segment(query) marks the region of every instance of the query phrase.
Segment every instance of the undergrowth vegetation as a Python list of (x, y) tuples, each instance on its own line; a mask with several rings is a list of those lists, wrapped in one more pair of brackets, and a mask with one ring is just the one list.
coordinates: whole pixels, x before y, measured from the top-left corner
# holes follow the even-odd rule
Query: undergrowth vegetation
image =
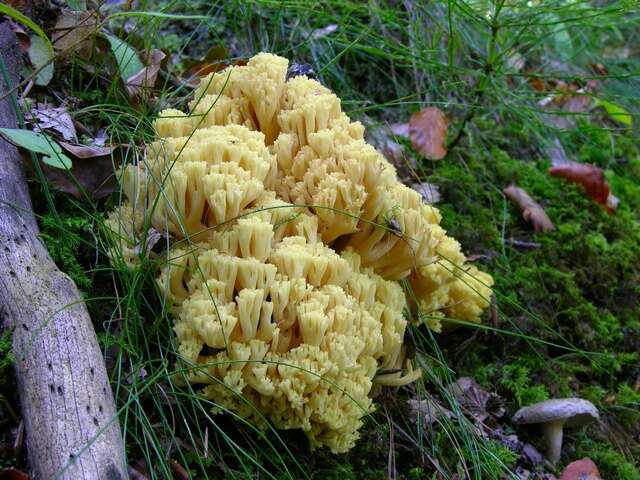
[[(193, 387), (176, 384), (173, 321), (154, 286), (158, 266), (152, 258), (133, 273), (108, 261), (109, 239), (103, 228), (104, 214), (123, 200), (117, 192), (105, 200), (75, 200), (40, 181), (32, 182), (32, 194), (40, 219), (41, 235), (58, 266), (71, 276), (84, 294), (106, 356), (131, 465), (151, 478), (172, 478), (178, 464), (196, 478), (331, 478), (477, 479), (518, 478), (523, 468), (534, 470), (508, 443), (512, 433), (541, 449), (541, 435), (535, 428), (516, 427), (508, 420), (518, 407), (549, 398), (577, 396), (591, 400), (599, 408), (601, 420), (582, 431), (568, 431), (561, 463), (588, 456), (599, 465), (603, 478), (640, 479), (640, 218), (640, 147), (637, 123), (640, 85), (640, 11), (635, 1), (482, 1), (417, 2), (267, 1), (252, 2), (138, 2), (135, 10), (154, 14), (123, 13), (105, 24), (109, 31), (138, 49), (162, 48), (170, 55), (150, 100), (132, 106), (118, 79), (102, 73), (116, 68), (108, 56), (83, 60), (76, 56), (64, 60), (67, 74), (56, 76), (49, 88), (72, 99), (75, 120), (105, 130), (112, 144), (128, 145), (122, 162), (133, 162), (142, 155), (141, 146), (153, 136), (151, 121), (163, 107), (182, 108), (191, 88), (184, 73), (192, 62), (217, 48), (213, 63), (232, 62), (266, 50), (312, 66), (320, 80), (342, 98), (344, 111), (367, 126), (371, 142), (383, 149), (390, 138), (402, 146), (394, 160), (411, 182), (426, 182), (439, 188), (444, 227), (495, 280), (495, 300), (482, 325), (461, 325), (440, 335), (412, 326), (417, 362), (426, 371), (423, 380), (400, 390), (383, 390), (354, 450), (338, 456), (322, 451), (310, 452), (300, 432), (260, 430), (232, 414), (212, 416), (212, 403), (198, 399)], [(431, 162), (414, 153), (408, 140), (394, 138), (387, 127), (425, 106), (438, 106), (449, 118), (447, 158)], [(600, 166), (620, 203), (615, 213), (609, 213), (577, 187), (547, 173), (559, 148), (570, 159)], [(487, 419), (489, 434), (482, 435), (445, 386), (462, 376), (472, 376), (506, 410)], [(537, 235), (501, 191), (514, 181), (542, 205), (557, 229)], [(561, 82), (626, 111), (634, 118), (631, 126), (599, 107), (586, 112), (548, 107), (545, 98), (565, 94)], [(408, 400), (434, 398), (453, 413), (430, 423), (410, 409)], [(6, 342), (0, 338), (0, 373), (5, 371)], [(11, 398), (11, 378), (3, 375), (2, 394)], [(166, 249), (166, 240), (160, 240), (154, 251)], [(551, 467), (538, 466), (540, 479)]]

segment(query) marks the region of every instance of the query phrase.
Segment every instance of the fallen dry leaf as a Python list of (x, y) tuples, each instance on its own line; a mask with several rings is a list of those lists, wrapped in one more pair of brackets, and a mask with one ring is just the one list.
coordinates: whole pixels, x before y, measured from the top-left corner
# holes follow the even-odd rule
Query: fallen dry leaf
[(169, 463), (173, 471), (180, 480), (189, 480), (191, 477), (185, 468), (173, 459), (168, 459)]
[(60, 141), (59, 144), (66, 150), (74, 156), (83, 159), (92, 158), (110, 155), (114, 148), (110, 147), (92, 145), (72, 144)]
[(522, 189), (514, 185), (511, 185), (503, 190), (504, 194), (517, 206), (521, 209), (524, 220), (531, 222), (534, 228), (535, 232), (545, 232), (554, 230), (555, 227), (542, 207), (530, 197), (528, 193)]
[(547, 86), (545, 82), (542, 78), (536, 77), (530, 77), (528, 81), (532, 88), (535, 90), (539, 92), (543, 92), (547, 90)]
[[(185, 74), (189, 79), (188, 82), (195, 83), (196, 87), (199, 83), (199, 78), (193, 78), (206, 75), (220, 71), (229, 66), (230, 62), (227, 60), (229, 56), (229, 50), (223, 45), (219, 44), (210, 47), (205, 56), (198, 60), (190, 59), (185, 60), (183, 64), (186, 69)], [(246, 63), (245, 61), (241, 60), (237, 63)]]
[(25, 31), (21, 25), (8, 19), (9, 26), (16, 36), (19, 45), (22, 52), (25, 53), (30, 49), (31, 43), (29, 34)]
[(580, 94), (557, 97), (563, 100), (558, 111), (557, 109), (558, 114), (550, 115), (551, 122), (557, 127), (561, 129), (566, 129), (573, 128), (576, 124), (576, 119), (579, 115), (587, 113), (591, 111), (594, 105), (594, 99), (589, 95), (581, 94)]
[(470, 414), (476, 421), (481, 423), (491, 416), (498, 418), (504, 416), (505, 410), (502, 404), (502, 400), (497, 394), (486, 392), (472, 377), (462, 377), (446, 387), (449, 392), (456, 400), (464, 411)]
[(597, 75), (603, 76), (607, 76), (609, 73), (607, 67), (601, 63), (590, 63), (589, 65), (593, 73)]
[(426, 427), (445, 418), (450, 419), (455, 417), (455, 414), (451, 411), (443, 406), (433, 398), (430, 397), (423, 400), (409, 399), (408, 402), (411, 417), (415, 423), (421, 419)]
[(585, 458), (578, 460), (571, 463), (564, 469), (560, 477), (560, 480), (602, 480), (600, 473), (595, 463), (589, 458)]
[[(73, 157), (71, 170), (65, 170), (53, 168), (41, 162), (41, 168), (45, 177), (57, 190), (70, 194), (79, 199), (84, 198), (83, 189), (91, 198), (98, 199), (103, 198), (117, 189), (117, 183), (114, 171), (114, 161), (117, 168), (119, 162), (112, 159), (112, 154), (102, 156), (82, 157)], [(23, 163), (30, 176), (34, 176), (33, 165), (28, 156), (23, 156)]]
[(411, 140), (413, 148), (428, 159), (437, 160), (444, 158), (447, 152), (445, 145), (446, 134), (448, 122), (443, 112), (436, 107), (428, 107), (411, 115), (409, 123), (409, 136)]
[(77, 133), (72, 119), (65, 106), (54, 107), (46, 103), (38, 103), (31, 111), (31, 118), (28, 118), (29, 122), (38, 125), (40, 129), (47, 130), (51, 130), (61, 135), (64, 140), (73, 141), (77, 141)]
[(598, 203), (604, 206), (609, 212), (613, 212), (617, 207), (619, 199), (612, 194), (608, 183), (605, 178), (603, 170), (598, 167), (591, 164), (586, 164), (570, 161), (570, 162), (551, 167), (549, 170), (550, 175), (557, 177), (561, 177), (571, 182), (581, 185), (585, 190), (588, 195)]
[(136, 98), (142, 93), (149, 90), (154, 87), (160, 67), (161, 62), (165, 58), (165, 54), (160, 50), (154, 49), (149, 56), (148, 62), (147, 66), (127, 79), (126, 84), (126, 88), (128, 93), (131, 98)]
[(598, 82), (594, 80), (587, 81), (586, 85), (581, 87), (575, 83), (565, 83), (564, 81), (551, 79), (544, 83), (537, 82), (535, 83), (530, 82), (533, 88), (539, 91), (551, 90), (550, 93), (538, 102), (539, 106), (546, 109), (549, 114), (550, 121), (557, 127), (563, 129), (567, 129), (575, 127), (576, 123), (576, 118), (580, 115), (589, 113), (595, 106), (595, 100), (591, 93), (598, 88)]
[(441, 195), (439, 189), (437, 185), (426, 182), (419, 183), (414, 183), (410, 185), (412, 188), (422, 195), (423, 201), (427, 204), (433, 204), (438, 203), (441, 199)]
[(409, 138), (409, 124), (407, 123), (395, 123), (390, 125), (390, 129), (393, 134), (400, 137)]
[(338, 25), (336, 24), (330, 24), (314, 31), (313, 32), (311, 36), (312, 39), (317, 40), (323, 37), (331, 34), (338, 30)]
[[(383, 154), (388, 161), (394, 166), (400, 179), (405, 183), (409, 182), (413, 178), (415, 178), (415, 172), (417, 168), (417, 164), (414, 157), (406, 154), (404, 146), (394, 141), (394, 137), (389, 132), (389, 127), (383, 125), (372, 127), (367, 128), (367, 141)], [(408, 134), (408, 125), (407, 127), (407, 136)]]
[(77, 11), (63, 10), (52, 30), (52, 39), (55, 49), (63, 56), (76, 53), (85, 59), (90, 59), (93, 44), (92, 37), (98, 28), (98, 17), (95, 12), (87, 11)]

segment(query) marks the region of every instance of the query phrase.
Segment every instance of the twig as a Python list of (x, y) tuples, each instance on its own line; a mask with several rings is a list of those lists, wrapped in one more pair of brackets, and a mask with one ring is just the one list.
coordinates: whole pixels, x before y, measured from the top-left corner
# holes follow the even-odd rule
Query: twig
[(530, 248), (541, 248), (542, 244), (541, 243), (525, 241), (511, 238), (506, 241), (515, 247)]

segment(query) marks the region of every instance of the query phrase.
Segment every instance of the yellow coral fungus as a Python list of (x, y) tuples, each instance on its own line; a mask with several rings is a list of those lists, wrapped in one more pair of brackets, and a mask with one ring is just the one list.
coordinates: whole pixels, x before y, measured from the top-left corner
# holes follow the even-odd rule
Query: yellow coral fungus
[(420, 378), (420, 372), (406, 359), (404, 341), (408, 304), (398, 280), (407, 279), (415, 294), (417, 308), (431, 319), (426, 322), (436, 331), (447, 316), (477, 323), (489, 296), (492, 278), (467, 264), (459, 244), (441, 229), (438, 209), (423, 203), (419, 194), (399, 182), (392, 164), (363, 139), (364, 127), (343, 114), (339, 97), (318, 82), (300, 75), (286, 81), (288, 60), (263, 52), (243, 66), (235, 66), (203, 78), (186, 112), (166, 109), (154, 123), (158, 139), (147, 147), (144, 160), (125, 168), (120, 178), (127, 201), (109, 216), (108, 227), (115, 232), (121, 252), (133, 266), (141, 230), (150, 226), (173, 240), (158, 280), (176, 319), (174, 328), (187, 381), (201, 385), (200, 395), (263, 426), (266, 419), (279, 428), (301, 428), (313, 447), (324, 446), (341, 453), (354, 445), (363, 416), (372, 410), (372, 385), (400, 386)]

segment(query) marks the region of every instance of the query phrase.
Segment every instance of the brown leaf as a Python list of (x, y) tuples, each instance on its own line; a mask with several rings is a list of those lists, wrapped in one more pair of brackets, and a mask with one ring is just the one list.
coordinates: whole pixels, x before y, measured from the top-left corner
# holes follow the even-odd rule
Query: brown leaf
[(504, 194), (517, 206), (522, 210), (522, 215), (525, 221), (530, 221), (534, 228), (535, 232), (545, 232), (554, 230), (555, 227), (542, 207), (530, 197), (526, 191), (514, 185), (511, 185), (503, 190)]
[(93, 145), (72, 144), (65, 142), (61, 141), (57, 143), (59, 143), (63, 148), (76, 157), (84, 159), (105, 156), (110, 155), (114, 148), (110, 147), (99, 146)]
[(605, 178), (603, 170), (598, 167), (591, 164), (586, 164), (570, 161), (570, 162), (551, 167), (548, 172), (553, 176), (561, 177), (571, 182), (581, 185), (585, 190), (588, 195), (598, 203), (604, 206), (609, 212), (613, 212), (617, 207), (619, 199), (612, 194), (608, 183)]
[(450, 394), (453, 395), (463, 409), (469, 413), (477, 422), (483, 422), (490, 416), (499, 417), (503, 416), (505, 411), (502, 405), (502, 400), (498, 395), (485, 391), (472, 377), (461, 377), (455, 382), (446, 387)]
[[(404, 146), (396, 142), (393, 137), (389, 132), (389, 127), (382, 125), (380, 126), (367, 128), (367, 141), (382, 153), (385, 157), (396, 169), (398, 175), (401, 180), (407, 181), (414, 177), (417, 166), (414, 156), (406, 155)], [(407, 126), (407, 136), (408, 134), (408, 124)]]
[(419, 183), (414, 183), (410, 185), (412, 188), (422, 195), (423, 201), (427, 204), (433, 204), (438, 203), (441, 199), (441, 195), (439, 189), (437, 185), (426, 182)]
[(455, 417), (455, 414), (451, 411), (443, 406), (433, 398), (430, 397), (423, 400), (409, 399), (408, 402), (411, 417), (415, 423), (421, 418), (425, 426), (438, 422), (444, 418), (450, 419)]
[(530, 77), (528, 81), (532, 88), (537, 91), (539, 92), (543, 92), (547, 90), (547, 86), (544, 80), (538, 77)]
[(0, 470), (0, 480), (29, 480), (29, 476), (25, 473), (12, 467), (4, 468), (4, 469)]
[(560, 480), (602, 480), (600, 473), (595, 463), (589, 458), (588, 457), (575, 461), (569, 464), (563, 471), (560, 477)]
[(188, 480), (191, 478), (189, 474), (185, 468), (173, 459), (168, 459), (169, 463), (172, 469), (176, 475), (180, 480)]
[[(74, 157), (71, 170), (64, 170), (51, 167), (43, 163), (40, 165), (45, 177), (57, 190), (70, 194), (79, 199), (85, 198), (83, 194), (83, 189), (91, 198), (98, 199), (103, 198), (117, 189), (117, 183), (114, 171), (114, 164), (117, 169), (119, 154), (114, 160), (110, 154), (102, 156), (82, 157)], [(23, 157), (23, 164), (30, 175), (34, 176), (32, 161), (27, 157)]]
[(182, 81), (190, 86), (197, 87), (200, 82), (200, 77), (213, 73), (221, 71), (230, 66), (242, 66), (246, 65), (247, 61), (243, 59), (238, 59), (231, 61), (215, 61), (211, 62), (206, 60), (202, 61), (198, 61), (186, 62), (187, 68), (184, 73), (184, 77)]
[(411, 115), (409, 123), (409, 134), (413, 148), (427, 158), (434, 160), (439, 160), (445, 157), (447, 151), (445, 147), (445, 141), (448, 122), (443, 112), (436, 107), (428, 107)]
[(72, 119), (65, 106), (54, 107), (46, 103), (38, 103), (35, 107), (31, 109), (31, 118), (28, 119), (30, 123), (37, 124), (40, 129), (44, 129), (51, 130), (61, 135), (64, 140), (71, 141), (77, 140), (77, 133)]
[(590, 95), (582, 94), (576, 94), (574, 95), (563, 95), (554, 99), (554, 104), (561, 106), (557, 111), (560, 113), (555, 115), (550, 115), (551, 122), (557, 127), (563, 129), (573, 128), (576, 123), (576, 117), (582, 114), (587, 113), (594, 107), (594, 100)]
[(21, 25), (11, 20), (8, 20), (10, 28), (13, 31), (17, 38), (18, 43), (22, 52), (27, 53), (31, 45), (31, 40), (29, 34), (25, 31)]
[(77, 11), (63, 10), (56, 23), (52, 31), (52, 39), (55, 49), (63, 56), (75, 53), (88, 60), (91, 56), (92, 46), (92, 37), (98, 28), (98, 17), (95, 12), (87, 11)]
[(131, 98), (136, 98), (142, 93), (151, 89), (154, 87), (158, 73), (160, 69), (160, 65), (165, 56), (164, 52), (156, 49), (151, 52), (147, 66), (134, 75), (128, 78), (126, 82), (126, 88), (128, 93)]
[(601, 63), (590, 63), (589, 65), (593, 73), (597, 75), (603, 76), (607, 76), (609, 73), (606, 67), (606, 66)]

